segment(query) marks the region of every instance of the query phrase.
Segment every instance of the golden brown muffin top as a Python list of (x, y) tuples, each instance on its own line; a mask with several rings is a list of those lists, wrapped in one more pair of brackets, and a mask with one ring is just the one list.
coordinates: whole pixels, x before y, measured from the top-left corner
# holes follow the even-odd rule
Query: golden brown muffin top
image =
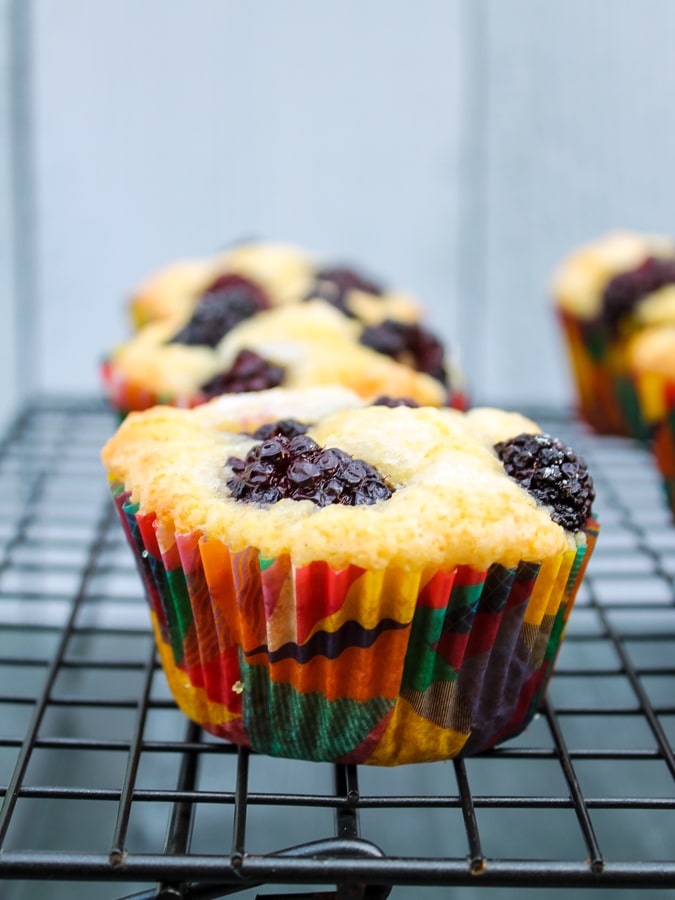
[(295, 302), (306, 294), (311, 283), (313, 264), (310, 254), (297, 246), (289, 243), (269, 241), (244, 242), (227, 250), (216, 259), (215, 264), (219, 274), (233, 273), (249, 279), (260, 285), (270, 298), (273, 305)]
[(129, 304), (129, 312), (134, 327), (139, 328), (157, 320), (174, 315), (185, 315), (198, 296), (203, 292), (214, 279), (213, 262), (206, 259), (186, 259), (167, 264), (145, 278), (131, 293)]
[(592, 319), (601, 312), (603, 292), (607, 284), (614, 276), (633, 269), (650, 256), (670, 259), (675, 258), (675, 243), (672, 238), (660, 235), (649, 235), (626, 231), (613, 231), (578, 248), (559, 265), (552, 279), (552, 292), (555, 303), (561, 309), (583, 319)]
[(183, 534), (199, 530), (209, 539), (217, 538), (236, 551), (253, 545), (267, 559), (288, 553), (296, 566), (320, 560), (339, 570), (350, 564), (376, 569), (397, 565), (405, 570), (450, 569), (461, 563), (482, 570), (495, 562), (512, 567), (522, 560), (536, 561), (552, 557), (575, 545), (575, 538), (552, 520), (547, 508), (541, 506), (507, 474), (493, 448), (494, 442), (524, 432), (536, 434), (539, 426), (519, 415), (484, 408), (464, 414), (449, 409), (365, 406), (334, 410), (341, 400), (333, 391), (326, 393), (325, 415), (315, 418), (323, 403), (319, 388), (308, 409), (307, 393), (278, 390), (257, 395), (259, 409), (276, 421), (276, 409), (305, 422), (314, 421), (307, 432), (321, 447), (336, 447), (372, 465), (395, 491), (389, 499), (365, 506), (330, 505), (320, 508), (310, 501), (286, 499), (264, 506), (234, 500), (226, 483), (232, 471), (226, 460), (243, 457), (256, 442), (249, 436), (226, 430), (243, 402), (240, 397), (224, 397), (191, 411), (163, 407), (130, 415), (103, 449), (102, 457), (113, 481), (121, 483), (144, 513), (155, 512), (161, 526)]
[(184, 317), (176, 317), (147, 325), (111, 354), (112, 363), (121, 375), (166, 398), (197, 396), (201, 386), (216, 375), (230, 368), (241, 349), (252, 350), (261, 357), (285, 369), (284, 386), (290, 388), (337, 384), (350, 388), (366, 399), (373, 399), (381, 394), (411, 398), (422, 404), (441, 405), (446, 402), (447, 390), (438, 380), (359, 343), (358, 339), (362, 326), (320, 299), (262, 312), (239, 324), (224, 336), (216, 348), (167, 343), (186, 321)]
[[(311, 254), (294, 244), (270, 241), (251, 241), (239, 244), (220, 253), (201, 259), (188, 259), (168, 264), (150, 275), (133, 291), (129, 306), (131, 318), (136, 328), (172, 316), (189, 316), (200, 296), (222, 275), (236, 275), (250, 280), (264, 291), (272, 307), (299, 302), (311, 295), (320, 266), (319, 261)], [(417, 299), (404, 291), (388, 290), (376, 296), (352, 287), (347, 293), (345, 304), (347, 310), (365, 324), (376, 324), (389, 317), (402, 322), (418, 322), (422, 315), (422, 309)]]
[(167, 264), (152, 274), (132, 292), (130, 311), (133, 322), (138, 326), (174, 316), (189, 316), (197, 300), (217, 278), (228, 273), (252, 280), (264, 290), (272, 306), (300, 300), (310, 288), (313, 267), (310, 256), (298, 247), (291, 244), (261, 241), (245, 243), (202, 259), (190, 259)]

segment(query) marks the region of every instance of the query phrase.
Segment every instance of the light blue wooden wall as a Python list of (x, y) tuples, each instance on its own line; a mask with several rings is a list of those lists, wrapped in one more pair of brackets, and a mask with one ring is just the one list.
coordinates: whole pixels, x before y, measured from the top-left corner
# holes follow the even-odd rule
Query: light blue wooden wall
[(675, 4), (667, 0), (492, 0), (485, 8), (483, 48), (485, 82), (483, 139), (486, 150), (481, 257), (485, 262), (483, 303), (487, 327), (480, 338), (485, 360), (475, 380), (489, 396), (544, 399), (570, 396), (564, 361), (544, 297), (550, 271), (561, 256), (578, 243), (614, 227), (675, 233), (675, 180), (670, 176), (675, 153), (675, 122), (671, 112), (675, 98)]
[(675, 128), (673, 124), (675, 4), (664, 0), (217, 0), (32, 0), (28, 3), (27, 76), (14, 86), (27, 112), (26, 153), (33, 179), (23, 204), (29, 203), (37, 229), (26, 235), (19, 278), (34, 284), (23, 314), (32, 390), (95, 393), (97, 359), (126, 334), (125, 291), (149, 270), (180, 255), (208, 252), (234, 238), (256, 235), (298, 241), (321, 252), (358, 261), (423, 298), (430, 320), (461, 356), (476, 400), (508, 406), (570, 402), (569, 381), (546, 290), (552, 267), (573, 245), (612, 227), (673, 231)]
[(11, 13), (9, 0), (0, 0), (0, 424), (12, 413), (19, 402), (17, 332), (17, 293), (16, 276), (18, 265), (17, 247), (14, 240), (18, 217), (15, 202), (15, 161), (10, 133), (15, 114), (14, 99), (14, 56), (11, 50)]

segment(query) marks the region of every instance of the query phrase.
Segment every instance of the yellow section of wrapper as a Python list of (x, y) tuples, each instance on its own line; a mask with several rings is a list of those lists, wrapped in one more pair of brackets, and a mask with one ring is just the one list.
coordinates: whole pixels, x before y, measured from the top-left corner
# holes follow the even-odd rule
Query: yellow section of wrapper
[[(459, 755), (467, 741), (469, 734), (438, 725), (417, 715), (411, 703), (400, 697), (389, 725), (371, 757), (365, 761), (368, 765), (389, 766), (451, 759)], [(447, 692), (448, 696), (444, 699), (449, 705), (454, 689), (449, 685)]]
[(572, 566), (577, 555), (575, 551), (571, 550), (563, 554), (544, 561), (541, 566), (537, 580), (524, 617), (524, 622), (530, 625), (540, 625), (545, 615), (554, 615), (561, 602)]
[(669, 411), (669, 405), (666, 387), (668, 380), (660, 373), (645, 371), (634, 373), (635, 384), (643, 416), (648, 423), (652, 424), (665, 418)]

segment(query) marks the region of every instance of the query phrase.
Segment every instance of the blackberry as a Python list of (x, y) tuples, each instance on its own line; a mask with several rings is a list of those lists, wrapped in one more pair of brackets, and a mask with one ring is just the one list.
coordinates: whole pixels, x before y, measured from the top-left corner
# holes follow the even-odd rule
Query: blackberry
[(349, 290), (358, 290), (376, 296), (381, 296), (383, 292), (381, 286), (348, 267), (336, 267), (318, 271), (315, 276), (315, 282), (306, 299), (320, 298), (330, 303), (347, 316), (354, 317), (347, 305), (347, 295)]
[(372, 405), (386, 406), (390, 408), (396, 408), (394, 407), (404, 406), (412, 408), (417, 408), (421, 405), (412, 398), (397, 398), (386, 395), (381, 395), (373, 401)]
[(604, 291), (602, 301), (602, 316), (612, 332), (617, 333), (621, 319), (632, 311), (637, 304), (648, 294), (668, 284), (675, 283), (675, 261), (654, 257), (648, 257), (635, 269), (621, 273), (610, 280)]
[(417, 323), (405, 323), (388, 319), (377, 325), (365, 328), (361, 336), (361, 343), (419, 371), (430, 375), (448, 387), (448, 377), (444, 362), (444, 349), (439, 339), (430, 331)]
[(284, 379), (285, 371), (282, 367), (278, 366), (263, 358), (251, 350), (243, 349), (238, 354), (229, 370), (218, 374), (201, 386), (200, 391), (205, 397), (210, 398), (227, 393), (240, 393), (254, 391), (260, 391), (280, 385)]
[(286, 438), (291, 438), (301, 434), (305, 434), (309, 426), (301, 423), (294, 419), (286, 419), (264, 424), (253, 432), (252, 437), (259, 440), (264, 440), (281, 435)]
[(369, 505), (392, 496), (392, 490), (375, 468), (363, 460), (355, 458), (338, 448), (322, 448), (306, 434), (298, 434), (292, 437), (277, 434), (255, 445), (244, 458), (230, 457), (227, 462), (233, 472), (227, 483), (234, 498), (243, 502), (267, 504), (283, 499), (309, 500), (319, 507), (335, 504), (350, 505)]
[(506, 471), (542, 505), (552, 508), (551, 519), (571, 532), (579, 531), (585, 524), (590, 515), (595, 495), (593, 483), (584, 460), (565, 444), (547, 434), (527, 434), (523, 433), (512, 439), (495, 444), (495, 450), (503, 463)]
[(221, 276), (211, 284), (198, 300), (190, 320), (169, 342), (194, 346), (201, 345), (215, 347), (226, 333), (243, 321), (251, 317), (261, 310), (269, 307), (269, 302), (265, 294), (257, 285), (238, 275), (227, 274)]

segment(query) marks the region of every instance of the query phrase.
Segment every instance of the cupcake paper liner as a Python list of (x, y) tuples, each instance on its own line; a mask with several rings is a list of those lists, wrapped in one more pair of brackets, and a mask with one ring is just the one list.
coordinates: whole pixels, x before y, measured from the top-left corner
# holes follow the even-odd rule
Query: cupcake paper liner
[(394, 567), (372, 571), (353, 566), (338, 572), (321, 562), (295, 568), (288, 555), (266, 560), (253, 547), (233, 553), (221, 542), (198, 533), (176, 534), (150, 514), (140, 514), (122, 485), (112, 485), (115, 502), (144, 582), (161, 663), (175, 700), (184, 713), (214, 735), (268, 755), (317, 761), (335, 761), (386, 766), (445, 759), (479, 752), (521, 732), (535, 715), (549, 680), (573, 602), (595, 542), (598, 523), (588, 521), (586, 546), (540, 563), (523, 562), (511, 570), (495, 563), (485, 572), (461, 566), (450, 572), (426, 569), (409, 572)]
[(648, 437), (648, 430), (643, 417), (633, 378), (628, 369), (625, 353), (625, 339), (618, 337), (614, 339), (609, 336), (605, 327), (598, 323), (583, 321), (564, 311), (557, 311), (566, 345), (581, 417), (599, 433), (629, 436), (644, 440)]
[(151, 390), (141, 384), (130, 379), (117, 369), (113, 361), (105, 358), (100, 365), (100, 376), (104, 394), (110, 406), (123, 418), (130, 412), (145, 410), (157, 405), (169, 405), (181, 408), (192, 408), (206, 402), (209, 398), (202, 395), (171, 396)]
[(662, 478), (666, 499), (675, 517), (675, 381), (655, 372), (640, 372), (634, 374), (634, 382), (644, 416), (650, 435), (650, 448)]

